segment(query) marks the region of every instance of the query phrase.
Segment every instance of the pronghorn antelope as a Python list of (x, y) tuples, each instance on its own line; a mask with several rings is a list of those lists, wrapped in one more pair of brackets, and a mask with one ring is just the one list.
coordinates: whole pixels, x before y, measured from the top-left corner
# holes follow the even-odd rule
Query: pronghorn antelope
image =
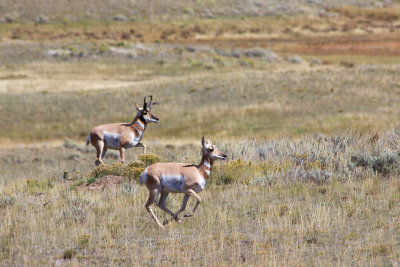
[(157, 102), (152, 103), (152, 97), (150, 94), (150, 102), (146, 103), (146, 97), (144, 97), (144, 101), (143, 108), (141, 108), (135, 103), (137, 111), (136, 116), (131, 123), (116, 123), (100, 125), (94, 127), (89, 134), (86, 145), (90, 143), (96, 148), (97, 152), (95, 164), (97, 165), (104, 164), (103, 160), (108, 148), (112, 149), (119, 150), (120, 154), (121, 162), (124, 163), (124, 150), (133, 147), (143, 147), (143, 153), (146, 153), (146, 145), (140, 142), (147, 125), (147, 123), (152, 122), (158, 123), (159, 119), (154, 115), (150, 113), (152, 108)]
[[(178, 216), (185, 208), (188, 200), (190, 196), (194, 197), (197, 201), (197, 202), (192, 212), (184, 215), (184, 217), (192, 217), (202, 199), (196, 194), (203, 190), (209, 177), (213, 163), (217, 159), (225, 160), (227, 156), (220, 151), (216, 146), (211, 144), (208, 138), (206, 139), (202, 138), (202, 157), (200, 163), (197, 165), (181, 163), (156, 163), (147, 167), (141, 175), (139, 180), (140, 184), (145, 184), (149, 191), (149, 197), (145, 206), (147, 210), (160, 227), (164, 227), (157, 218), (154, 213), (151, 206), (154, 202), (157, 195), (161, 192), (160, 199), (158, 205), (162, 210), (172, 216), (173, 219), (181, 224), (181, 220)], [(181, 207), (174, 215), (165, 205), (169, 193), (181, 193), (185, 194)], [(169, 221), (165, 220), (163, 224), (167, 224)]]

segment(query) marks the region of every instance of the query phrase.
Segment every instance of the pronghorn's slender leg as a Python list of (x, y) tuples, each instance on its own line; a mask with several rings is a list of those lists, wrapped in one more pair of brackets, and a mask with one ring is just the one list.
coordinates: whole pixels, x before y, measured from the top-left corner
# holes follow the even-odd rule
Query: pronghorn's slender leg
[(95, 165), (98, 166), (104, 164), (104, 163), (101, 158), (102, 153), (104, 146), (104, 142), (102, 141), (98, 141), (95, 147), (96, 147), (96, 152), (97, 150)]
[(146, 154), (146, 145), (142, 143), (138, 142), (139, 143), (135, 146), (138, 147), (142, 147), (143, 149), (143, 154)]
[(101, 159), (103, 160), (105, 157), (105, 155), (107, 151), (107, 147), (103, 147), (103, 150), (101, 154)]
[(189, 189), (187, 190), (186, 190), (185, 194), (188, 195), (192, 196), (192, 197), (196, 198), (197, 202), (192, 212), (190, 213), (185, 214), (184, 217), (189, 217), (193, 216), (193, 215), (201, 201), (201, 198), (193, 191), (195, 190)]
[(181, 208), (176, 212), (175, 216), (174, 216), (176, 221), (178, 222), (182, 220), (178, 218), (179, 214), (179, 213), (183, 212), (185, 209), (190, 196), (191, 195), (185, 195), (182, 202)]
[(124, 156), (125, 148), (122, 147), (119, 149), (121, 162), (124, 163), (125, 159)]
[[(174, 218), (175, 214), (169, 210), (166, 206), (166, 200), (169, 194), (169, 192), (162, 191), (161, 194), (160, 199), (158, 205), (160, 208), (162, 210), (167, 213), (172, 217)], [(164, 220), (163, 225), (165, 225), (169, 223), (169, 220)]]
[(149, 212), (151, 217), (152, 217), (161, 228), (163, 228), (163, 226), (159, 221), (155, 215), (151, 207), (151, 206), (154, 202), (155, 199), (159, 192), (157, 188), (153, 188), (155, 189), (149, 190), (149, 197), (147, 202), (145, 206), (147, 211)]
[(169, 192), (166, 192), (165, 191), (161, 192), (161, 194), (160, 199), (158, 205), (163, 211), (167, 213), (171, 216), (174, 217), (175, 214), (168, 209), (165, 205), (166, 205), (166, 200), (168, 196)]

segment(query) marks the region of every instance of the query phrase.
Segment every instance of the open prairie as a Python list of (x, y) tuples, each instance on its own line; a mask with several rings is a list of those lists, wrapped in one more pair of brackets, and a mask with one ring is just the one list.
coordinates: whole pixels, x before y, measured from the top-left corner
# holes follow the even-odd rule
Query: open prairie
[[(0, 266), (79, 266), (96, 265), (119, 266), (222, 266), (247, 264), (257, 266), (353, 265), (396, 266), (400, 264), (400, 132), (398, 120), (400, 116), (400, 7), (398, 1), (224, 1), (107, 1), (37, 1), (35, 6), (29, 1), (6, 1), (0, 4), (0, 214)], [(144, 208), (149, 191), (138, 183), (138, 176), (149, 164), (160, 161), (197, 163), (201, 160), (201, 136), (208, 136), (229, 158), (216, 162), (196, 214), (179, 224), (174, 222), (160, 230)], [(90, 129), (97, 124), (132, 121), (136, 113), (135, 103), (142, 105), (144, 95), (152, 95), (158, 103), (152, 112), (160, 118), (159, 124), (149, 124), (142, 140), (147, 146), (148, 154), (141, 155), (142, 148), (127, 149), (125, 165), (120, 164), (118, 151), (107, 151), (104, 166), (95, 167), (95, 149), (85, 144)], [(174, 211), (179, 209), (183, 196), (171, 194), (166, 204)], [(168, 215), (155, 207), (155, 213), (161, 220), (168, 219)], [(190, 198), (187, 210), (191, 210), (196, 202)]]

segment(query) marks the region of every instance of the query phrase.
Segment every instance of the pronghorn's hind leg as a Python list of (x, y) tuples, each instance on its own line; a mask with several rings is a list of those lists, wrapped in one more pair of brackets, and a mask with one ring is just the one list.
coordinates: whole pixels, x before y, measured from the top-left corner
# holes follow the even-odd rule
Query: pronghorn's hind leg
[(156, 177), (146, 174), (146, 177), (141, 177), (141, 179), (143, 178), (147, 188), (148, 188), (149, 192), (149, 197), (145, 205), (146, 209), (149, 213), (150, 215), (162, 229), (164, 227), (163, 226), (158, 219), (154, 213), (151, 207), (155, 200), (155, 199), (160, 192), (161, 191), (161, 187), (160, 180)]
[(104, 164), (104, 162), (103, 162), (101, 157), (103, 154), (104, 142), (101, 140), (97, 141), (94, 145), (96, 149), (96, 158), (95, 165), (98, 166)]
[[(158, 205), (160, 208), (162, 210), (167, 213), (174, 218), (175, 214), (169, 210), (166, 206), (166, 200), (169, 194), (169, 192), (162, 191), (161, 194), (160, 199)], [(170, 221), (166, 220), (163, 223), (163, 225), (169, 224), (167, 223)]]
[(190, 213), (185, 214), (184, 217), (189, 217), (193, 216), (197, 208), (201, 201), (201, 200), (200, 196), (197, 195), (194, 190), (190, 189), (188, 189), (185, 193), (186, 195), (194, 197), (197, 201), (197, 202), (192, 212)]
[(122, 165), (124, 163), (125, 159), (124, 155), (125, 149), (126, 148), (121, 147), (119, 150), (120, 154), (120, 158)]

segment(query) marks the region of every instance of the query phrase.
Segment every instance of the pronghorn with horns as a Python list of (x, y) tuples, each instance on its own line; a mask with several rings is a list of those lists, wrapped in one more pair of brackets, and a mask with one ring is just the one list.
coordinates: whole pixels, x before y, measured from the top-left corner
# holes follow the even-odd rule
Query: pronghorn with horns
[(110, 149), (119, 150), (121, 162), (124, 163), (124, 150), (133, 147), (143, 147), (143, 153), (146, 153), (146, 145), (140, 142), (147, 125), (147, 123), (152, 122), (159, 123), (159, 118), (149, 112), (157, 102), (152, 102), (152, 98), (151, 94), (149, 103), (145, 102), (147, 97), (144, 97), (144, 103), (142, 109), (135, 103), (137, 111), (137, 114), (131, 123), (114, 123), (95, 126), (90, 132), (87, 140), (86, 145), (90, 143), (96, 148), (97, 152), (95, 164), (97, 165), (104, 164), (103, 160), (108, 148)]
[[(191, 196), (197, 200), (197, 202), (192, 212), (184, 215), (184, 217), (192, 217), (202, 199), (196, 194), (200, 192), (204, 189), (210, 174), (213, 163), (217, 159), (225, 160), (227, 156), (223, 153), (214, 145), (212, 145), (208, 138), (206, 139), (202, 138), (202, 157), (200, 163), (197, 165), (181, 163), (156, 163), (147, 167), (140, 177), (139, 182), (146, 185), (149, 191), (149, 197), (145, 206), (150, 215), (162, 229), (163, 226), (157, 218), (154, 213), (151, 206), (154, 202), (157, 195), (161, 193), (160, 199), (158, 205), (162, 210), (172, 216), (173, 219), (181, 224), (181, 220), (178, 216), (181, 212), (185, 210), (186, 205), (189, 198)], [(166, 200), (169, 193), (181, 193), (185, 194), (181, 207), (175, 214), (166, 207)], [(165, 220), (163, 224), (167, 224), (169, 221)]]

